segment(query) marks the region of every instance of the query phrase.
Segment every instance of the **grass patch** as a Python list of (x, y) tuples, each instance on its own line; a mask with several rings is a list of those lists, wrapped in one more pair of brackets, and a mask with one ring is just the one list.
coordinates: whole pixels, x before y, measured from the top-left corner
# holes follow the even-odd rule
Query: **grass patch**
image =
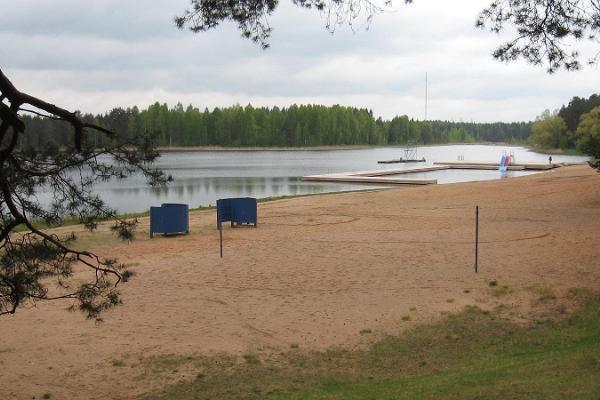
[(411, 316), (409, 315), (405, 315), (400, 318), (404, 321), (409, 321), (411, 320)]
[(112, 363), (111, 361), (113, 367), (124, 367), (125, 365), (125, 364), (124, 360), (118, 359), (112, 359)]
[(290, 365), (299, 368), (303, 369), (307, 367), (309, 361), (307, 356), (303, 354), (289, 354), (287, 358)]
[(514, 291), (507, 286), (499, 286), (501, 287), (495, 286), (497, 287), (494, 287), (491, 293), (493, 297), (500, 297), (505, 296), (512, 293)]
[(563, 315), (567, 313), (567, 307), (563, 304), (558, 304), (554, 310), (555, 313), (559, 315)]
[(256, 355), (249, 353), (247, 353), (243, 355), (243, 359), (245, 360), (247, 364), (260, 364), (260, 359)]
[(541, 303), (548, 303), (553, 301), (557, 298), (553, 290), (549, 288), (544, 287), (542, 288), (537, 288), (538, 296), (537, 301)]
[(584, 288), (569, 288), (567, 292), (567, 297), (574, 300), (588, 298), (592, 296), (592, 293), (590, 289)]
[[(31, 223), (34, 228), (39, 229), (45, 229), (77, 225), (82, 225), (81, 221), (79, 217), (71, 216), (67, 216), (69, 217), (64, 217), (60, 224), (49, 224), (42, 220), (32, 220)], [(118, 216), (123, 219), (129, 219), (140, 218), (149, 216), (149, 210), (144, 212), (134, 213), (126, 213)], [(16, 226), (13, 232), (20, 232), (27, 231), (30, 229), (23, 224)], [(96, 222), (102, 222), (111, 221), (111, 218), (102, 218)]]
[(477, 307), (469, 306), (459, 313), (449, 315), (436, 324), (419, 325), (399, 336), (388, 336), (378, 341), (366, 350), (349, 350), (338, 348), (317, 352), (295, 350), (283, 353), (278, 358), (251, 365), (247, 362), (219, 364), (217, 360), (207, 360), (202, 364), (201, 377), (169, 386), (163, 392), (145, 396), (146, 400), (229, 399), (265, 399), (269, 400), (298, 399), (503, 399), (598, 399), (600, 393), (600, 296), (596, 295), (581, 301), (578, 310), (562, 319), (524, 327), (502, 317), (499, 311), (485, 312)]
[(237, 362), (235, 357), (231, 356), (208, 357), (186, 356), (175, 354), (167, 354), (163, 355), (155, 355), (148, 357), (139, 356), (137, 365), (139, 373), (133, 378), (136, 380), (155, 380), (158, 378), (168, 378), (178, 374), (182, 371), (190, 372), (194, 376), (196, 380), (201, 380), (205, 378), (210, 370), (220, 371), (220, 372), (231, 369)]

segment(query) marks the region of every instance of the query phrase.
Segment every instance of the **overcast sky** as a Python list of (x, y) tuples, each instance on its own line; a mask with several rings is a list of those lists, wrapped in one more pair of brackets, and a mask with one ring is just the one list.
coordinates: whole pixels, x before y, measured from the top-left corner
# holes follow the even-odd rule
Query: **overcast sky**
[(490, 54), (502, 38), (474, 28), (475, 18), (487, 0), (417, 0), (410, 7), (397, 0), (393, 11), (375, 17), (368, 31), (360, 30), (355, 33), (341, 26), (333, 36), (325, 30), (323, 17), (314, 10), (302, 10), (284, 0), (269, 22), (274, 29), (269, 51), (241, 37), (234, 24), (226, 24), (211, 32), (195, 34), (177, 29), (171, 20), (188, 5), (189, 0), (149, 0), (142, 2), (126, 2), (118, 0), (0, 0), (0, 67), (19, 89), (70, 109), (98, 113), (107, 111), (114, 107), (146, 106), (154, 102), (193, 104), (199, 108), (242, 104), (287, 106), (294, 103), (337, 104), (371, 108), (376, 116), (387, 118), (404, 114), (422, 120), (425, 115), (425, 72), (428, 76), (428, 118), (461, 121), (513, 121), (533, 119), (545, 109), (556, 109), (576, 96), (586, 97), (600, 90), (600, 68), (587, 66), (581, 71), (548, 75), (543, 68), (530, 66), (521, 62), (506, 65), (493, 60)]

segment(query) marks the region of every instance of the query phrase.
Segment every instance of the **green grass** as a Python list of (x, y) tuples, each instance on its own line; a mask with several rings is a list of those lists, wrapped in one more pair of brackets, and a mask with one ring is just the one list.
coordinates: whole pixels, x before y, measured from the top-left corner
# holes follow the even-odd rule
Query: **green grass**
[(118, 359), (112, 359), (112, 361), (111, 362), (113, 367), (124, 367), (125, 365), (125, 364), (124, 360)]
[(513, 290), (507, 286), (500, 286), (502, 287), (495, 286), (491, 293), (494, 297), (500, 297), (505, 296), (509, 294), (513, 293)]
[(565, 398), (600, 399), (600, 296), (594, 296), (583, 302), (579, 310), (567, 316), (558, 315), (544, 323), (523, 327), (509, 321), (501, 308), (488, 313), (476, 307), (469, 307), (457, 314), (450, 314), (438, 323), (418, 326), (402, 335), (386, 337), (365, 350), (332, 349), (324, 352), (313, 352), (296, 349), (256, 364), (241, 362), (224, 364), (208, 359), (197, 365), (200, 378), (171, 385), (162, 392), (145, 396), (146, 400), (197, 399), (357, 399), (561, 399)]
[[(78, 217), (71, 216), (73, 217), (65, 217), (60, 225), (48, 225), (45, 221), (41, 220), (35, 220), (31, 221), (34, 228), (39, 229), (46, 229), (67, 226), (79, 225), (82, 223)], [(149, 211), (144, 212), (134, 213), (128, 213), (120, 215), (119, 214), (119, 218), (124, 219), (129, 219), (140, 218), (149, 216)], [(14, 230), (16, 232), (24, 232), (29, 230), (29, 228), (23, 224), (19, 224)], [(99, 220), (98, 222), (110, 221), (112, 220), (108, 218)]]
[(243, 355), (244, 360), (249, 364), (260, 364), (260, 360), (257, 355), (252, 354), (248, 353)]
[(538, 290), (539, 296), (537, 300), (541, 303), (547, 303), (556, 300), (556, 296), (553, 291), (549, 288), (539, 288)]

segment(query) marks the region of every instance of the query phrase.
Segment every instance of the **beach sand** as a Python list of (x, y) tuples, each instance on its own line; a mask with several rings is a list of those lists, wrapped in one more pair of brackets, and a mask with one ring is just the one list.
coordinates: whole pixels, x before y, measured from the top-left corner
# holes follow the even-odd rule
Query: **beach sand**
[[(535, 175), (502, 180), (304, 197), (259, 204), (259, 227), (224, 228), (224, 258), (220, 259), (214, 209), (190, 214), (190, 235), (148, 239), (148, 220), (142, 218), (137, 240), (125, 244), (110, 236), (106, 225), (95, 234), (82, 234), (82, 243), (105, 256), (117, 257), (130, 265), (136, 276), (120, 288), (125, 303), (104, 315), (104, 323), (96, 324), (77, 312), (66, 312), (67, 302), (51, 302), (20, 310), (13, 316), (0, 317), (0, 399), (31, 399), (49, 391), (55, 399), (128, 399), (190, 376), (183, 370), (163, 378), (144, 375), (144, 360), (161, 355), (269, 354), (287, 350), (293, 342), (303, 349), (323, 350), (333, 346), (360, 347), (387, 334), (398, 334), (415, 324), (438, 320), (444, 312), (458, 311), (468, 304), (490, 309), (502, 304), (515, 309), (514, 318), (527, 322), (538, 292), (549, 287), (561, 301), (568, 287), (600, 288), (600, 174), (586, 166), (573, 166)], [(475, 206), (480, 206), (479, 274), (473, 273)], [(79, 227), (64, 227), (59, 232), (81, 231)], [(371, 330), (372, 335), (361, 335), (360, 330)], [(501, 296), (494, 290), (507, 287)]]

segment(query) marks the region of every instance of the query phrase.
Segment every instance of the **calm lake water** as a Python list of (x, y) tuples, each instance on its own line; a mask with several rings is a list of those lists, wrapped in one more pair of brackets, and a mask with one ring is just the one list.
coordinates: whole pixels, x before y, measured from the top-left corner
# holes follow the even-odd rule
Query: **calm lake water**
[[(174, 177), (174, 181), (165, 188), (149, 188), (142, 177), (134, 176), (122, 181), (113, 181), (100, 184), (95, 189), (108, 204), (122, 212), (139, 212), (162, 203), (186, 203), (193, 207), (214, 205), (218, 198), (249, 196), (259, 198), (274, 196), (308, 194), (366, 189), (383, 186), (304, 182), (301, 177), (307, 175), (364, 170), (419, 167), (430, 165), (435, 161), (456, 161), (460, 155), (467, 161), (498, 162), (504, 150), (514, 154), (517, 162), (531, 162), (548, 163), (548, 155), (531, 152), (521, 147), (477, 145), (424, 146), (418, 149), (418, 158), (425, 157), (427, 162), (404, 164), (377, 164), (378, 160), (396, 159), (403, 156), (403, 148), (388, 147), (351, 150), (316, 151), (198, 152), (164, 153), (155, 165)], [(438, 183), (448, 183), (502, 178), (499, 171), (448, 170), (427, 173), (411, 174), (410, 178), (438, 179)], [(586, 157), (553, 155), (553, 162), (585, 162)], [(508, 172), (507, 177), (520, 176), (531, 172)]]

